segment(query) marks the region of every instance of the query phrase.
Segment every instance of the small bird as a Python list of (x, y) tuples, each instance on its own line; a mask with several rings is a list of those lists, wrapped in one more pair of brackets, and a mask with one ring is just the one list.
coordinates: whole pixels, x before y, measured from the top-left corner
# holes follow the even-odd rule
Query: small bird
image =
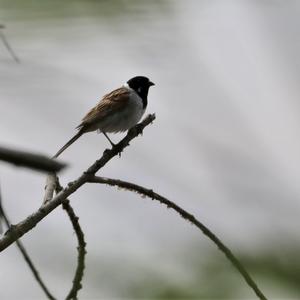
[(146, 77), (142, 76), (136, 76), (127, 81), (124, 85), (103, 96), (99, 103), (87, 113), (80, 124), (75, 128), (79, 130), (52, 158), (56, 158), (80, 137), (85, 133), (97, 130), (105, 135), (105, 136), (113, 147), (114, 145), (106, 133), (112, 133), (123, 132), (131, 128), (139, 122), (145, 111), (149, 99), (147, 99), (149, 88), (155, 84)]

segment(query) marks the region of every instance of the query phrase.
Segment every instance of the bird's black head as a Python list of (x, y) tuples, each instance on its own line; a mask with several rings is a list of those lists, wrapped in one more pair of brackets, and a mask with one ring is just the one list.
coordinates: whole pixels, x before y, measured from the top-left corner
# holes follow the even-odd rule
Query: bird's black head
[(155, 84), (146, 77), (142, 76), (136, 76), (127, 81), (128, 86), (134, 90), (142, 99), (144, 108), (147, 106), (147, 99), (149, 88)]

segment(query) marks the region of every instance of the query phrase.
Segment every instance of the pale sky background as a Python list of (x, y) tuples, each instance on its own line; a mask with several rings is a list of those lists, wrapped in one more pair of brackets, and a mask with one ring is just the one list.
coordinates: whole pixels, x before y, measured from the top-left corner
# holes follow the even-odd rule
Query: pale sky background
[[(75, 133), (75, 127), (86, 112), (106, 93), (136, 75), (146, 75), (157, 85), (150, 90), (148, 113), (156, 112), (157, 120), (144, 130), (144, 135), (134, 140), (120, 159), (116, 158), (100, 171), (100, 175), (132, 181), (153, 189), (185, 208), (210, 228), (236, 253), (242, 252), (251, 255), (270, 248), (283, 256), (286, 245), (299, 245), (300, 179), (300, 107), (299, 103), (300, 87), (298, 83), (300, 74), (300, 2), (291, 0), (259, 0), (115, 1), (113, 5), (106, 1), (65, 1), (10, 1), (0, 0), (0, 23), (7, 24), (6, 35), (22, 63), (17, 65), (0, 43), (0, 93), (1, 109), (0, 144), (52, 155)], [(189, 267), (181, 256), (189, 252), (206, 251), (221, 256), (214, 245), (199, 232), (172, 212), (158, 204), (130, 193), (103, 186), (86, 185), (70, 198), (86, 235), (88, 255), (84, 287), (80, 292), (80, 299), (123, 299), (122, 292), (128, 284), (146, 270), (171, 278), (189, 278)], [(75, 237), (62, 209), (58, 209), (22, 239), (52, 290), (61, 300), (69, 289), (76, 259)], [(1, 163), (0, 178), (5, 207), (13, 222), (18, 222), (38, 208), (42, 201), (45, 178), (42, 174), (12, 167)], [(16, 249), (13, 245), (0, 255), (0, 299), (43, 299), (43, 295)], [(82, 137), (60, 157), (71, 165), (60, 177), (63, 184), (73, 180), (99, 157), (108, 144), (103, 136), (92, 133)], [(267, 295), (285, 298), (293, 296), (284, 288), (262, 280), (258, 283)], [(254, 296), (241, 279), (240, 299)], [(112, 139), (117, 142), (123, 135), (112, 135)]]

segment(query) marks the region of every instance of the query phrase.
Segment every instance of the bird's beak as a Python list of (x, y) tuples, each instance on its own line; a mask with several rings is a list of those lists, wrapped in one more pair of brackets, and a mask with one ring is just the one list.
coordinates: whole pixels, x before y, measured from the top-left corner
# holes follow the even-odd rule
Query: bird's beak
[(154, 86), (155, 84), (153, 82), (149, 81), (149, 86)]

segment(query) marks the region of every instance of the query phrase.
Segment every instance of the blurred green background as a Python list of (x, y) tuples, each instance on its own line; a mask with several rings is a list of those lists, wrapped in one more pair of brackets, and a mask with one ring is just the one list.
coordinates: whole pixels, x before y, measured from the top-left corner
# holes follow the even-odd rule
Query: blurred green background
[[(101, 175), (132, 181), (153, 189), (179, 204), (200, 219), (230, 247), (270, 299), (300, 299), (299, 233), (300, 193), (300, 158), (299, 54), (300, 2), (291, 0), (187, 0), (151, 1), (139, 0), (87, 1), (29, 0), (0, 0), (0, 24), (6, 24), (5, 34), (22, 63), (16, 64), (0, 42), (0, 144), (52, 155), (70, 138), (83, 115), (106, 93), (136, 75), (146, 75), (157, 85), (150, 90), (148, 112), (156, 112), (157, 120), (125, 152), (102, 170)], [(88, 255), (85, 275), (79, 299), (254, 299), (255, 295), (232, 266), (207, 238), (172, 212), (149, 200), (107, 187), (89, 185), (83, 188), (71, 198), (86, 235)], [(66, 216), (58, 209), (22, 239), (50, 289), (61, 300), (70, 287), (76, 260), (75, 237)], [(5, 208), (15, 223), (40, 207), (45, 179), (43, 175), (1, 164), (0, 176)], [(13, 246), (0, 254), (0, 299), (44, 299), (43, 295), (17, 250)], [(63, 184), (75, 178), (101, 154), (107, 143), (100, 134), (85, 135), (61, 156), (71, 167), (60, 176)], [(111, 138), (116, 141), (123, 135), (116, 135)]]

